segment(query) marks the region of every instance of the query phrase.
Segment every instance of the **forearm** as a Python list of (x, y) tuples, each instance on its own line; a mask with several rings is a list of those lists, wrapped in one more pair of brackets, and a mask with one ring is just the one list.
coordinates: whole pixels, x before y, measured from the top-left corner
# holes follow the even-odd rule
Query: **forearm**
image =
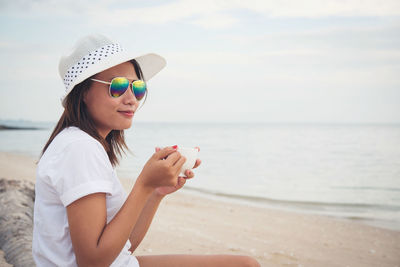
[(153, 190), (145, 189), (138, 184), (136, 182), (134, 187), (128, 196), (124, 204), (112, 220), (107, 224), (105, 226), (98, 240), (97, 245), (91, 253), (86, 253), (86, 255), (92, 255), (93, 257), (86, 260), (89, 260), (82, 265), (90, 265), (94, 264), (95, 266), (110, 265), (119, 254), (127, 241), (144, 207), (152, 193)]
[(129, 238), (132, 246), (129, 251), (133, 252), (137, 248), (142, 241), (147, 232), (149, 228), (160, 203), (164, 196), (158, 194), (154, 191), (151, 196), (146, 203), (138, 219), (136, 224), (133, 229)]

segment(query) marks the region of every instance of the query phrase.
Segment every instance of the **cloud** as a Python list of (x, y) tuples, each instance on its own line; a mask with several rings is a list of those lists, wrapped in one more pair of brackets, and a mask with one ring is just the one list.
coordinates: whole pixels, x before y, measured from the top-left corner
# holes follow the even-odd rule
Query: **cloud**
[(133, 23), (152, 24), (161, 24), (173, 22), (186, 22), (208, 29), (222, 29), (231, 27), (238, 22), (238, 19), (227, 13), (223, 13), (226, 7), (219, 5), (217, 1), (210, 0), (198, 1), (185, 0), (183, 1), (176, 1), (169, 3), (156, 6), (146, 7), (124, 7), (123, 9), (115, 8), (108, 8), (100, 7), (96, 9), (88, 11), (91, 23), (95, 24), (99, 22), (105, 21), (109, 24), (122, 26)]
[(20, 18), (35, 17), (67, 16), (83, 14), (87, 11), (93, 8), (98, 8), (89, 1), (79, 1), (57, 0), (13, 0), (15, 1), (0, 0), (0, 13), (6, 14), (10, 14), (14, 17)]
[(376, 0), (304, 0), (300, 1), (296, 0), (284, 0), (276, 1), (254, 0), (240, 1), (236, 0), (234, 6), (238, 8), (248, 9), (272, 18), (319, 18), (333, 16), (347, 17), (370, 16), (400, 16), (400, 1), (396, 0), (387, 0), (383, 2)]
[[(98, 1), (94, 4), (89, 1), (46, 0), (30, 1), (23, 0), (9, 1), (2, 0), (0, 4), (0, 13), (14, 11), (14, 16), (63, 16), (68, 17), (77, 15), (95, 25), (107, 23), (108, 25), (121, 26), (133, 23), (154, 24), (162, 24), (172, 22), (187, 22), (208, 29), (221, 29), (235, 26), (241, 20), (231, 12), (249, 11), (259, 14), (269, 19), (278, 18), (321, 18), (334, 16), (339, 17), (387, 16), (400, 16), (400, 0), (385, 0), (384, 2), (376, 0), (301, 0), (282, 0), (278, 1), (254, 0), (241, 1), (237, 0), (224, 1), (210, 0), (199, 1), (195, 0), (179, 0), (155, 5), (142, 7), (136, 7), (134, 1), (130, 6), (125, 2), (120, 5), (121, 1)], [(19, 13), (22, 7), (25, 12)]]
[(239, 23), (239, 19), (235, 18), (232, 16), (225, 14), (221, 14), (216, 13), (205, 16), (204, 16), (199, 19), (193, 21), (192, 23), (207, 29), (222, 29), (229, 28)]
[(172, 22), (180, 22), (185, 21), (207, 29), (218, 29), (232, 27), (238, 23), (240, 19), (229, 13), (248, 10), (252, 12), (260, 14), (266, 18), (320, 18), (336, 16), (341, 17), (385, 16), (400, 16), (400, 1), (394, 0), (388, 0), (384, 2), (373, 0), (327, 0), (323, 1), (317, 0), (305, 0), (301, 1), (293, 0), (268, 1), (262, 0), (254, 0), (240, 1), (236, 0), (226, 1), (204, 0), (206, 1), (188, 0), (180, 0), (156, 6), (144, 7), (137, 7), (111, 8), (113, 4), (105, 6), (100, 5), (95, 9), (91, 9), (87, 10), (90, 19), (94, 22), (104, 21), (116, 25), (125, 25), (129, 23), (161, 24)]
[[(317, 105), (314, 101), (325, 104), (347, 102), (360, 110), (366, 106), (371, 111), (364, 113), (365, 118), (374, 114), (374, 110), (380, 108), (382, 119), (399, 120), (385, 111), (385, 107), (398, 111), (399, 107), (392, 103), (398, 99), (400, 56), (399, 17), (356, 19), (344, 19), (340, 17), (381, 16), (398, 16), (398, 3), (391, 0), (380, 3), (376, 1), (311, 1), (216, 1), (149, 1), (139, 6), (133, 1), (70, 1), (62, 0), (0, 1), (0, 14), (5, 25), (0, 43), (0, 54), (4, 63), (0, 68), (3, 74), (0, 80), (3, 89), (12, 88), (17, 77), (21, 84), (13, 93), (25, 108), (18, 111), (28, 117), (59, 116), (47, 110), (59, 110), (58, 93), (63, 91), (62, 83), (57, 72), (57, 64), (60, 54), (78, 37), (87, 31), (99, 31), (124, 38), (128, 48), (130, 42), (142, 52), (157, 51), (167, 59), (168, 67), (149, 83), (154, 92), (145, 107), (150, 112), (146, 119), (162, 118), (193, 118), (212, 119), (216, 116), (236, 119), (242, 108), (248, 111), (260, 111), (259, 117), (277, 112), (276, 120), (282, 119), (279, 114), (281, 107), (288, 108), (287, 118), (313, 118), (301, 112), (303, 108), (324, 116), (323, 104)], [(1, 104), (1, 114), (16, 114), (6, 96)], [(176, 109), (167, 114), (164, 110), (165, 102), (176, 101)], [(355, 118), (350, 108), (343, 112), (344, 117)], [(38, 99), (44, 108), (39, 111), (32, 99)], [(135, 33), (148, 34), (137, 42)], [(292, 104), (298, 105), (294, 113), (290, 113)], [(376, 96), (380, 97), (382, 104), (375, 103)], [(137, 32), (127, 31), (126, 24)], [(292, 18), (308, 18), (303, 20), (292, 20)], [(203, 113), (206, 105), (209, 113)]]

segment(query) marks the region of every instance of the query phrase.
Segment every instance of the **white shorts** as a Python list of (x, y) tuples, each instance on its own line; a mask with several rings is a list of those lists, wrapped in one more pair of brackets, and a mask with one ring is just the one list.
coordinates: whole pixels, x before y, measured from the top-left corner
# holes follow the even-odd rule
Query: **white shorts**
[(111, 267), (140, 267), (137, 258), (133, 255), (131, 253), (129, 250), (129, 249), (131, 246), (131, 244), (129, 240), (128, 240), (121, 252), (118, 256), (110, 266)]
[(138, 260), (137, 259), (134, 255), (131, 255), (131, 260), (130, 260), (128, 265), (126, 266), (133, 267), (140, 267), (139, 264)]

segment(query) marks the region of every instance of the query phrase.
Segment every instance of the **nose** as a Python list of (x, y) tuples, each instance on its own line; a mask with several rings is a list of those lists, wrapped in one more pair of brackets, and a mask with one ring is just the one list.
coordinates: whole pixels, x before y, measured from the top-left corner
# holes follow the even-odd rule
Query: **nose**
[(139, 102), (138, 101), (135, 96), (133, 91), (131, 85), (129, 87), (121, 97), (123, 97), (123, 103), (127, 105), (135, 105)]

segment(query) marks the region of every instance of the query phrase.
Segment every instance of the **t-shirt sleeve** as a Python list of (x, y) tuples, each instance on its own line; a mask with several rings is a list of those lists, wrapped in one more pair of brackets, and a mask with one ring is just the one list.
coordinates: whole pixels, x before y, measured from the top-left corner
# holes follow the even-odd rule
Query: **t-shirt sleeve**
[(78, 199), (90, 194), (100, 192), (111, 194), (113, 186), (113, 169), (105, 151), (101, 144), (94, 140), (79, 140), (68, 144), (54, 162), (54, 175), (51, 175), (53, 185), (60, 197), (61, 201), (65, 207)]

